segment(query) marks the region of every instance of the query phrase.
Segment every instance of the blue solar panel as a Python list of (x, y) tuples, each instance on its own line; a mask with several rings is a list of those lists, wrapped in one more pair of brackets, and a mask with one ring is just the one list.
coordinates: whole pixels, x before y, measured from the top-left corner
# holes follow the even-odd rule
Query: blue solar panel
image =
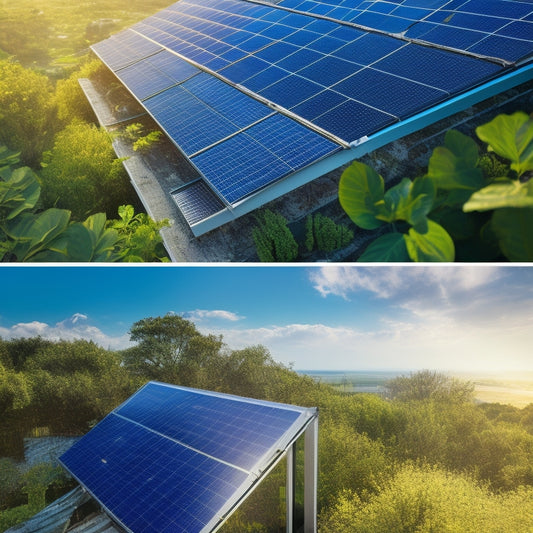
[(142, 100), (176, 84), (176, 82), (160, 70), (151, 64), (149, 60), (144, 60), (133, 64), (118, 71), (117, 76), (130, 90), (138, 99)]
[(266, 87), (275, 83), (283, 78), (286, 78), (290, 74), (285, 70), (281, 69), (277, 67), (270, 67), (257, 74), (248, 79), (243, 81), (243, 84), (249, 89), (257, 93)]
[(189, 225), (192, 225), (205, 219), (220, 211), (225, 207), (221, 200), (216, 196), (202, 180), (199, 180), (174, 192), (171, 195)]
[(171, 138), (177, 140), (179, 146), (186, 155), (190, 155), (236, 132), (239, 128), (200, 100), (193, 96), (181, 86), (177, 86), (144, 101), (145, 106)]
[[(364, 65), (368, 65), (390, 54), (406, 44), (402, 41), (385, 36), (368, 33), (338, 49), (333, 53), (336, 57)], [(407, 72), (404, 73), (409, 77)]]
[(270, 66), (270, 64), (253, 56), (248, 56), (241, 60), (236, 62), (220, 71), (220, 74), (232, 81), (234, 83), (240, 83), (244, 80), (264, 70)]
[[(483, 81), (495, 74), (501, 69), (498, 65), (457, 54), (451, 54), (441, 50), (409, 44), (372, 65), (376, 69), (406, 77), (418, 82), (453, 93), (463, 90)], [(410, 76), (405, 76), (408, 71)]]
[(366, 68), (356, 73), (332, 88), (337, 91), (344, 94), (357, 94), (358, 100), (368, 105), (386, 112), (400, 118), (407, 117), (415, 111), (420, 108), (420, 102), (426, 102), (428, 106), (433, 105), (447, 98), (447, 92), (422, 84), (413, 82), (397, 76), (393, 76), (370, 68)]
[(332, 56), (327, 56), (322, 59), (305, 68), (297, 73), (301, 76), (328, 87), (348, 77), (355, 72), (363, 68), (361, 65)]
[(192, 161), (218, 192), (230, 203), (236, 202), (259, 189), (280, 179), (286, 175), (338, 150), (339, 146), (285, 116), (277, 114), (262, 121), (254, 126), (193, 158)]
[(223, 116), (228, 120), (237, 125), (239, 129), (244, 128), (261, 119), (273, 113), (273, 111), (268, 107), (218, 79), (203, 73), (182, 84), (182, 87), (186, 89)]
[(234, 203), (268, 184), (280, 179), (291, 172), (290, 167), (282, 161), (278, 157), (255, 140), (244, 133), (240, 133), (225, 142), (215, 146), (193, 158), (192, 161), (199, 170), (223, 198), (230, 203)]
[(314, 123), (328, 131), (333, 133), (342, 139), (354, 141), (377, 131), (396, 122), (395, 117), (352, 100), (349, 100), (315, 118)]
[[(283, 147), (292, 142), (283, 130), (277, 132), (283, 143), (269, 145), (246, 129), (259, 120), (258, 130), (274, 122), (271, 109), (286, 108), (297, 115), (291, 117), (351, 143), (492, 79), (506, 71), (505, 62), (516, 63), (532, 56), (533, 2), (509, 0), (282, 0), (276, 5), (261, 5), (243, 0), (181, 0), (170, 7), (93, 48), (138, 98), (185, 154), (194, 158), (194, 163), (227, 203), (237, 202), (300, 167), (282, 156)], [(249, 91), (270, 102), (268, 106), (249, 96)]]
[(329, 90), (325, 90), (304, 101), (290, 110), (298, 115), (310, 121), (312, 121), (326, 111), (334, 108), (349, 99), (335, 91)]
[(314, 410), (193, 390), (153, 382), (146, 385), (121, 406), (111, 413), (65, 453), (59, 460), (103, 506), (106, 511), (126, 529), (135, 533), (199, 533), (213, 530), (250, 490), (264, 468), (273, 461), (281, 450), (285, 449), (316, 414)]
[(258, 92), (260, 95), (277, 103), (287, 109), (294, 106), (312, 96), (322, 91), (324, 87), (297, 75), (290, 75)]

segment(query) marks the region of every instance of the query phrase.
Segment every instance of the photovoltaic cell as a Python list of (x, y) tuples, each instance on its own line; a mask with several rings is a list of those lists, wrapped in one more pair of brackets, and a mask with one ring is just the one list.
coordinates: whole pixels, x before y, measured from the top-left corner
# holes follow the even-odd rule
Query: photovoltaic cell
[(212, 185), (227, 202), (232, 203), (242, 200), (246, 196), (323, 157), (337, 151), (339, 146), (296, 122), (282, 115), (277, 114), (262, 121), (245, 131), (193, 158), (192, 161)]
[(161, 126), (172, 139), (177, 139), (180, 147), (186, 155), (190, 155), (238, 131), (238, 127), (180, 86), (176, 86), (166, 91), (146, 100), (144, 104), (148, 110), (156, 119)]
[(221, 200), (211, 191), (204, 181), (199, 180), (170, 194), (189, 225), (191, 226), (205, 219), (222, 210), (225, 206)]
[(285, 146), (304, 151), (305, 166), (323, 156), (319, 149), (313, 157), (282, 130), (275, 132), (281, 143), (266, 141), (249, 130), (259, 130), (279, 120), (272, 110), (286, 109), (295, 114), (279, 127), (291, 129), (293, 123), (322, 143), (326, 140), (308, 127), (324, 131), (349, 144), (499, 76), (511, 64), (532, 59), (533, 3), (516, 0), (284, 0), (275, 5), (260, 5), (244, 0), (182, 0), (92, 48), (144, 105), (174, 142), (190, 157), (224, 202), (235, 203), (300, 168), (284, 151)]
[(103, 505), (104, 509), (128, 531), (148, 533), (164, 533), (171, 532), (191, 533), (208, 532), (218, 525), (223, 519), (250, 490), (255, 480), (299, 434), (316, 414), (315, 410), (212, 393), (151, 382), (147, 384), (122, 405), (105, 418), (60, 457), (60, 461), (87, 490)]

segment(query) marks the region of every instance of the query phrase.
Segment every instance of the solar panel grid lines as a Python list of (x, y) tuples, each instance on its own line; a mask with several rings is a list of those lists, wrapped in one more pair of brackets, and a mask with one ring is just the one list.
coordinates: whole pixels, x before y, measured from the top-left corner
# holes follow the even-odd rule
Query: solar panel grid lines
[[(278, 5), (252, 0), (181, 0), (133, 27), (133, 32), (118, 35), (113, 42), (99, 45), (102, 59), (109, 53), (109, 66), (122, 71), (123, 81), (204, 177), (228, 208), (279, 181), (302, 166), (296, 157), (273, 153), (281, 147), (260, 142), (255, 125), (276, 112), (323, 136), (313, 138), (317, 156), (314, 161), (302, 157), (304, 167), (322, 159), (323, 137), (344, 148), (459, 94), (496, 78), (503, 69), (527, 60), (533, 49), (529, 33), (533, 23), (533, 4), (517, 0), (455, 0), (351, 1), (282, 0)], [(156, 65), (164, 53), (177, 58), (193, 70), (187, 80), (177, 79), (177, 86), (168, 86), (173, 59), (166, 64)], [(176, 196), (188, 210), (187, 220), (201, 221), (199, 212), (205, 212), (197, 198), (200, 188)], [(201, 103), (187, 115), (178, 103), (173, 110), (165, 97), (185, 94), (175, 87), (185, 89)], [(138, 46), (129, 63), (121, 51), (112, 49), (123, 40), (125, 49)], [(236, 155), (233, 168), (230, 153), (237, 148), (250, 153)], [(232, 106), (225, 90), (241, 103)], [(279, 131), (284, 147), (289, 136)], [(161, 67), (163, 76), (159, 77), (156, 69)], [(190, 211), (196, 205), (199, 213)]]
[[(60, 461), (102, 505), (108, 514), (128, 531), (148, 533), (175, 532), (199, 533), (213, 531), (255, 486), (257, 482), (280, 458), (283, 451), (301, 434), (316, 415), (316, 410), (167, 385), (151, 381), (100, 422), (61, 457)], [(229, 450), (234, 452), (230, 458), (253, 465), (253, 472), (222, 457)], [(247, 446), (247, 455), (241, 453), (241, 446)], [(212, 456), (205, 449), (215, 451)], [(219, 434), (215, 441), (212, 434)]]

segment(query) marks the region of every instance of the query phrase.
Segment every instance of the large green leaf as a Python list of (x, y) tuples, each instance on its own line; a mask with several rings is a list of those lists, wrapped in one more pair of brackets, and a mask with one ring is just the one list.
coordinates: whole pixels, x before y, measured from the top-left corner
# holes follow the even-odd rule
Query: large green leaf
[(452, 262), (455, 258), (455, 250), (453, 241), (444, 228), (432, 220), (428, 220), (428, 231), (423, 234), (418, 233), (414, 228), (410, 229), (407, 235), (404, 235), (408, 254), (411, 259), (416, 262)]
[[(77, 222), (69, 225), (63, 232), (50, 243), (48, 250), (35, 256), (35, 261), (41, 261), (46, 262), (52, 260), (58, 261), (79, 262), (86, 262), (90, 261), (93, 253), (93, 239), (90, 231), (81, 223)], [(57, 259), (51, 259), (58, 255)]]
[(416, 178), (413, 183), (409, 178), (404, 178), (401, 182), (387, 191), (384, 196), (385, 209), (383, 210), (385, 215), (377, 215), (378, 218), (387, 222), (393, 222), (399, 220), (403, 220), (415, 227), (418, 232), (423, 233), (427, 232), (427, 215), (432, 209), (435, 197), (435, 188), (433, 182), (428, 178)]
[(428, 170), (428, 175), (434, 182), (437, 188), (445, 190), (463, 189), (472, 190), (476, 190), (484, 185), (484, 181), (481, 169), (476, 167), (478, 156), (478, 148), (474, 140), (455, 130), (449, 130), (445, 137), (445, 146), (435, 148), (429, 161)]
[(104, 213), (98, 213), (87, 218), (83, 223), (90, 233), (93, 249), (89, 261), (102, 262), (116, 261), (120, 259), (120, 255), (114, 251), (120, 237), (118, 233), (115, 229), (106, 229), (106, 217)]
[(533, 208), (516, 209), (510, 208), (495, 211), (492, 218), (491, 227), (492, 231), (496, 234), (500, 247), (504, 255), (511, 261), (518, 261), (529, 262), (533, 261)]
[(20, 152), (18, 152), (11, 150), (4, 145), (0, 145), (0, 170), (4, 169), (4, 168), (16, 165), (20, 160), (19, 155), (20, 157)]
[(474, 193), (463, 207), (464, 212), (475, 211), (483, 211), (511, 207), (516, 208), (533, 207), (533, 180), (523, 183), (516, 180), (500, 183), (494, 183)]
[(380, 208), (378, 204), (382, 203), (384, 199), (384, 183), (383, 178), (370, 167), (360, 162), (354, 162), (344, 171), (341, 177), (339, 187), (339, 200), (343, 208), (350, 218), (360, 227), (364, 229), (375, 229), (384, 224), (375, 217), (380, 213)]
[(36, 177), (34, 173), (27, 167), (12, 170), (5, 170), (0, 177), (0, 212), (5, 220), (11, 220), (25, 210), (32, 209), (36, 204), (39, 198), (41, 189)]
[(398, 232), (393, 232), (379, 237), (370, 244), (358, 260), (360, 262), (409, 262), (410, 260), (407, 250), (403, 234)]
[(511, 168), (517, 172), (519, 176), (529, 170), (533, 170), (533, 120), (526, 113), (520, 111), (511, 115), (500, 114), (490, 122), (476, 128), (476, 132), (479, 138), (488, 144), (490, 149), (500, 156), (505, 158), (511, 161)]
[(18, 261), (26, 261), (30, 260), (32, 256), (44, 250), (48, 249), (49, 245), (67, 228), (70, 218), (70, 212), (65, 210), (51, 208), (38, 215), (28, 214), (24, 214), (6, 223), (4, 230), (9, 237), (16, 242), (12, 251), (16, 256)]

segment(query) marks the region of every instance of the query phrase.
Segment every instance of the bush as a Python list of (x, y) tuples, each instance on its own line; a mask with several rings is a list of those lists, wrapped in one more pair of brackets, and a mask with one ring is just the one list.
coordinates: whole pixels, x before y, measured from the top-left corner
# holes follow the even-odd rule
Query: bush
[(87, 216), (96, 212), (105, 212), (110, 219), (124, 203), (134, 203), (135, 197), (121, 160), (116, 158), (108, 133), (104, 130), (79, 122), (73, 122), (56, 136), (53, 150), (46, 155), (41, 174), (42, 186), (42, 199), (46, 207), (58, 207), (71, 210), (74, 220), (82, 220)]
[(282, 215), (274, 213), (268, 209), (259, 213), (256, 217), (258, 226), (253, 228), (252, 233), (258, 256), (261, 262), (290, 262), (297, 258), (298, 252), (298, 245), (287, 225), (287, 221)]
[(533, 488), (522, 489), (504, 496), (495, 495), (465, 476), (451, 473), (437, 468), (405, 466), (378, 494), (371, 496), (366, 500), (349, 491), (342, 492), (334, 505), (324, 511), (320, 517), (320, 530), (324, 533), (396, 533), (405, 532), (432, 533), (443, 532), (466, 533), (529, 533), (533, 527)]
[(52, 99), (52, 85), (46, 77), (8, 60), (0, 61), (0, 145), (4, 144), (14, 150), (20, 151), (22, 163), (33, 168), (37, 168), (42, 152), (47, 146), (51, 138), (54, 110)]
[(353, 240), (354, 234), (352, 230), (341, 224), (337, 224), (330, 218), (318, 213), (313, 216), (309, 215), (306, 220), (306, 237), (305, 242), (307, 250), (310, 252), (316, 247), (318, 251), (320, 251), (328, 253), (346, 246)]

